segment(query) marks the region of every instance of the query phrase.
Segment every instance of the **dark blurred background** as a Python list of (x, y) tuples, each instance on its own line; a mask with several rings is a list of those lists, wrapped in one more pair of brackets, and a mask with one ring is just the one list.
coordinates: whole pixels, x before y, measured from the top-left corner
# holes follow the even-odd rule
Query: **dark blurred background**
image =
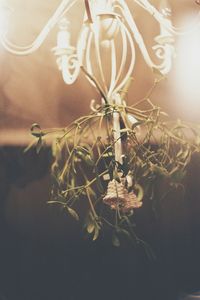
[(142, 208), (135, 213), (136, 231), (138, 236), (150, 244), (155, 254), (156, 259), (150, 259), (146, 254), (144, 248), (140, 246), (134, 247), (126, 241), (118, 248), (114, 247), (109, 236), (105, 235), (95, 242), (87, 238), (80, 225), (57, 207), (50, 206), (46, 203), (49, 199), (51, 179), (49, 173), (51, 158), (50, 148), (43, 149), (39, 155), (33, 149), (24, 155), (22, 147), (2, 146), (0, 152), (0, 210), (1, 214), (0, 223), (0, 283), (1, 299), (16, 300), (58, 300), (101, 299), (174, 300), (184, 294), (195, 292), (200, 288), (200, 235), (200, 208), (199, 199), (200, 155), (194, 156), (188, 169), (185, 181), (186, 189), (184, 197), (180, 197), (181, 190), (170, 193), (162, 203), (157, 216), (152, 212), (150, 200), (145, 200)]

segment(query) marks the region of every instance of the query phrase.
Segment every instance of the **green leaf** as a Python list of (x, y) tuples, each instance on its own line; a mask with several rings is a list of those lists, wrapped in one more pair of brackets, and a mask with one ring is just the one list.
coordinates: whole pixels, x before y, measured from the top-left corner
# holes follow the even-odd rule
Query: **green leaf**
[(98, 238), (100, 230), (100, 226), (92, 215), (91, 212), (88, 217), (86, 222), (87, 222), (86, 228), (88, 233), (90, 234), (94, 233), (93, 237), (93, 241), (94, 241)]
[(95, 232), (93, 237), (93, 241), (94, 241), (98, 238), (99, 234), (99, 228), (96, 224), (95, 228)]
[(118, 228), (117, 231), (119, 233), (122, 235), (124, 235), (126, 238), (131, 239), (131, 235), (130, 234), (127, 230), (120, 228)]
[[(71, 170), (74, 174), (76, 176), (77, 175), (77, 171), (75, 165), (75, 161), (74, 157), (72, 157), (71, 164)], [(68, 165), (67, 167), (68, 163), (67, 161), (65, 165), (66, 166), (65, 169), (66, 170), (65, 173), (66, 174), (69, 167)]]
[(43, 141), (41, 137), (40, 136), (36, 145), (36, 153), (39, 154), (39, 152), (40, 152), (43, 145)]
[(64, 205), (66, 204), (61, 201), (55, 200), (51, 200), (46, 203), (48, 204), (54, 204), (52, 205), (56, 204), (57, 205), (58, 204), (64, 206), (66, 206)]
[(34, 141), (33, 141), (24, 149), (24, 153), (26, 153), (32, 148), (35, 143), (35, 138)]
[(90, 154), (86, 153), (81, 152), (83, 151), (78, 150), (76, 153), (77, 157), (78, 157), (82, 160), (89, 166), (93, 167), (95, 165), (94, 161), (91, 157)]
[(32, 132), (36, 129), (40, 130), (41, 132), (41, 128), (39, 124), (35, 123), (33, 123), (30, 129)]
[(118, 247), (120, 246), (120, 242), (119, 239), (115, 233), (112, 235), (112, 242), (113, 246)]
[(105, 153), (101, 156), (105, 158), (110, 158), (114, 157), (113, 152), (108, 152), (106, 153)]
[(59, 142), (58, 139), (55, 139), (52, 143), (52, 156), (56, 158), (58, 157), (61, 150), (61, 147)]
[(142, 201), (142, 200), (144, 196), (144, 192), (142, 186), (138, 184), (135, 184), (134, 188), (137, 192), (137, 197), (138, 201)]
[(78, 150), (84, 154), (87, 155), (89, 154), (89, 150), (88, 149), (81, 146), (78, 146), (77, 149)]
[(32, 124), (31, 129), (30, 127), (31, 133), (32, 135), (39, 138), (40, 137), (44, 136), (46, 134), (42, 132), (40, 125), (36, 124), (38, 123), (33, 123), (35, 124)]
[(90, 222), (89, 222), (87, 226), (87, 231), (90, 235), (95, 229), (95, 227), (94, 223)]
[(72, 217), (77, 221), (79, 221), (79, 217), (75, 210), (67, 206), (66, 205), (67, 210)]

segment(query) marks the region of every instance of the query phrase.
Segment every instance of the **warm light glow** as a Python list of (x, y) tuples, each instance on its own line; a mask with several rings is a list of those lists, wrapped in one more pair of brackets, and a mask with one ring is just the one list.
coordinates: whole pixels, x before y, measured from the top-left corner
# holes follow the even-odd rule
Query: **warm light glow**
[(0, 35), (5, 34), (7, 32), (8, 28), (8, 19), (10, 14), (10, 10), (8, 8), (1, 4), (1, 0), (0, 3)]
[[(186, 111), (188, 115), (195, 115), (200, 109), (200, 27), (197, 27), (196, 29), (186, 35), (179, 37), (177, 45), (177, 56), (175, 70), (175, 81), (174, 79), (175, 88), (179, 96), (177, 101), (182, 110)], [(187, 21), (188, 23), (191, 21), (187, 19)]]

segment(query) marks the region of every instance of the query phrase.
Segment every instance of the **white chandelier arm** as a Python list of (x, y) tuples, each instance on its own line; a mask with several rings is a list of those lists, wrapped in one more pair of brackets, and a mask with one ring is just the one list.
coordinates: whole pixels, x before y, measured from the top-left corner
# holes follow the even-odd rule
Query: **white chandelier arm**
[[(122, 38), (122, 55), (121, 62), (118, 73), (116, 79), (116, 85), (120, 79), (121, 76), (126, 63), (127, 55), (127, 50), (128, 48), (127, 43), (127, 39), (125, 31), (123, 27), (121, 26), (120, 25), (120, 30)], [(118, 19), (119, 22), (122, 22), (120, 21), (122, 20)]]
[(142, 36), (139, 31), (136, 24), (133, 19), (130, 12), (128, 7), (123, 0), (117, 0), (120, 2), (121, 6), (121, 10), (123, 14), (126, 19), (130, 29), (136, 41), (143, 56), (145, 61), (149, 67), (154, 68), (160, 70), (160, 71), (166, 67), (166, 63), (165, 59), (161, 64), (155, 64), (150, 57), (150, 56), (147, 50), (143, 39)]
[[(87, 45), (85, 51), (85, 62), (83, 59), (83, 54), (82, 57), (81, 65), (84, 65), (84, 61), (86, 64), (86, 68), (87, 72), (90, 76), (91, 77), (87, 76), (87, 77), (91, 84), (96, 88), (97, 88), (96, 83), (96, 79), (95, 81), (90, 79), (90, 77), (93, 78), (95, 77), (93, 71), (91, 61), (91, 48), (93, 36), (93, 32), (88, 30), (88, 36)], [(104, 90), (99, 81), (98, 83), (98, 87), (104, 94), (105, 96), (105, 88)]]
[[(85, 54), (86, 66), (87, 72), (92, 76), (94, 76), (93, 73), (91, 62), (91, 46), (93, 34), (91, 31), (89, 34), (87, 47), (86, 48), (86, 56)], [(92, 85), (95, 86), (94, 84), (95, 83), (91, 81)]]
[[(83, 67), (84, 63), (84, 61), (81, 62), (82, 69), (87, 76), (87, 78), (92, 85), (99, 91), (101, 91), (102, 96), (105, 100), (106, 98), (106, 94), (105, 96), (104, 91), (101, 85), (97, 80), (94, 75), (92, 68), (91, 61), (91, 42), (92, 44), (93, 33), (91, 32), (89, 32), (88, 40), (87, 44), (85, 57), (86, 69)], [(94, 79), (95, 77), (95, 81)]]
[(198, 26), (200, 26), (200, 12), (198, 13), (196, 18), (197, 20), (198, 21), (194, 21), (190, 28), (176, 27), (171, 24), (168, 23), (166, 19), (154, 6), (150, 4), (148, 0), (134, 0), (135, 4), (136, 3), (144, 9), (154, 17), (159, 23), (161, 25), (167, 29), (170, 33), (177, 35), (183, 35), (188, 34)]
[(131, 52), (131, 56), (132, 54), (131, 60), (128, 71), (127, 71), (126, 75), (122, 81), (115, 89), (113, 92), (113, 94), (117, 94), (124, 86), (127, 82), (131, 76), (134, 68), (135, 62), (135, 49), (133, 40), (131, 35), (129, 31), (123, 23), (122, 22), (122, 27), (125, 32), (130, 44)]
[[(108, 91), (104, 75), (103, 70), (100, 51), (99, 38), (99, 34), (98, 32), (94, 27), (93, 36), (94, 34), (95, 50), (97, 60), (100, 73), (101, 80), (103, 85), (104, 91), (107, 95)], [(91, 60), (91, 57), (90, 58)]]
[(166, 45), (160, 45), (158, 44), (152, 47), (152, 48), (155, 52), (156, 56), (160, 59), (164, 59), (166, 60), (166, 64), (164, 68), (160, 71), (162, 71), (162, 74), (166, 75), (171, 69), (172, 65), (172, 61), (171, 57), (175, 57), (176, 54), (174, 46), (170, 44)]
[[(61, 58), (61, 62), (62, 70), (61, 68), (62, 74), (63, 79), (66, 84), (73, 84), (77, 78), (80, 70), (79, 61), (78, 63), (77, 57), (76, 55), (66, 56), (68, 55), (63, 55)], [(70, 71), (70, 70), (74, 71), (72, 74)]]
[(108, 93), (108, 100), (111, 96), (116, 83), (116, 75), (117, 71), (116, 60), (116, 52), (114, 40), (112, 40), (110, 41), (111, 45), (111, 74), (110, 87)]
[(67, 13), (71, 8), (78, 0), (75, 0), (70, 3), (71, 0), (63, 0), (56, 10), (52, 17), (50, 18), (42, 30), (34, 41), (34, 42), (27, 46), (18, 46), (11, 42), (6, 38), (6, 34), (0, 37), (3, 47), (9, 52), (16, 55), (25, 55), (30, 54), (37, 50), (42, 44), (46, 38), (50, 31), (57, 23), (63, 15), (63, 13)]
[(80, 35), (77, 42), (77, 48), (76, 46), (78, 60), (80, 65), (83, 65), (83, 63), (84, 57), (83, 59), (84, 54), (86, 51), (87, 46), (89, 38), (89, 30), (88, 26), (84, 26)]

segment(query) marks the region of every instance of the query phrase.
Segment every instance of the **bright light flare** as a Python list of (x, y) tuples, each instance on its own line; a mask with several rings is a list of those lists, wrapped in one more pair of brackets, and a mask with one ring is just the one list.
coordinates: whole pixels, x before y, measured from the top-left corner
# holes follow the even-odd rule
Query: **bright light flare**
[[(175, 62), (175, 76), (174, 81), (176, 92), (178, 96), (178, 105), (182, 111), (186, 112), (188, 116), (192, 116), (197, 114), (200, 115), (200, 27), (197, 27), (196, 29), (185, 35), (180, 36), (178, 40), (177, 47), (177, 56)], [(191, 20), (192, 19), (188, 19), (185, 25), (190, 24)]]
[(11, 12), (9, 8), (2, 4), (0, 0), (0, 35), (4, 35), (7, 31), (8, 29), (8, 20), (10, 15), (10, 11)]

